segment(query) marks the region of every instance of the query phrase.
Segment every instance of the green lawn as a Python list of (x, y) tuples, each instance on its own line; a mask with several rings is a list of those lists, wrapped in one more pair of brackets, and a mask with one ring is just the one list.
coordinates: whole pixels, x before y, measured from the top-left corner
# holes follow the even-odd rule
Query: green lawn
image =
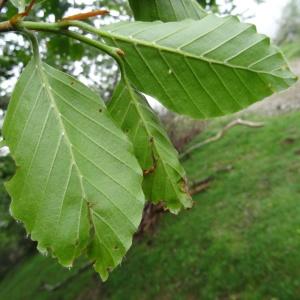
[(75, 269), (71, 270), (62, 269), (56, 262), (49, 258), (44, 257), (40, 255), (38, 255), (29, 258), (14, 270), (11, 271), (0, 284), (0, 299), (3, 300), (60, 300), (66, 299), (73, 300), (83, 292), (90, 287), (91, 277), (91, 272), (86, 272), (80, 275), (73, 281), (69, 284), (63, 285), (60, 289), (53, 291), (47, 291), (44, 287), (45, 285), (54, 286), (58, 283), (61, 282), (77, 271)]
[(300, 57), (300, 42), (299, 40), (294, 42), (284, 44), (281, 48), (286, 57), (290, 60), (296, 58)]
[[(139, 299), (195, 299), (212, 300), (219, 299), (296, 300), (300, 299), (300, 112), (288, 115), (267, 119), (265, 127), (260, 129), (234, 128), (220, 141), (206, 146), (192, 155), (185, 165), (188, 174), (191, 179), (203, 179), (211, 175), (216, 175), (212, 185), (206, 192), (195, 197), (195, 207), (177, 216), (164, 215), (154, 235), (147, 235), (142, 241), (136, 242), (120, 268), (113, 272), (107, 283), (101, 286), (101, 297), (83, 296), (79, 299), (113, 299), (122, 300)], [(0, 284), (0, 300), (78, 299), (74, 296), (87, 289), (98, 290), (90, 274), (86, 272), (57, 292), (46, 292), (40, 288), (43, 282), (54, 283), (71, 274), (69, 270), (63, 270), (48, 258), (37, 256), (27, 260), (8, 275)], [(213, 122), (201, 139), (217, 132), (225, 121)], [(229, 166), (233, 167), (230, 172), (217, 172)]]

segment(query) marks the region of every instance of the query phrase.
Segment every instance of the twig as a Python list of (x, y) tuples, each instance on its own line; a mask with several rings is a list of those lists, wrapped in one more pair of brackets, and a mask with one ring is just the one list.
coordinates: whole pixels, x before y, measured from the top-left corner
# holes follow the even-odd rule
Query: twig
[(183, 159), (193, 152), (193, 151), (202, 147), (210, 143), (215, 142), (221, 139), (227, 132), (227, 131), (236, 126), (245, 126), (253, 128), (260, 128), (264, 126), (264, 123), (258, 123), (244, 120), (240, 119), (236, 119), (227, 125), (220, 131), (214, 136), (192, 146), (180, 155), (180, 159)]
[(196, 182), (189, 188), (189, 192), (191, 196), (193, 196), (205, 191), (210, 187), (211, 183), (215, 178), (214, 176), (211, 176), (203, 180)]
[(11, 31), (13, 27), (12, 26), (11, 22), (9, 21), (3, 21), (5, 22), (0, 22), (0, 32), (4, 32)]
[(24, 13), (20, 14), (25, 17), (26, 15), (27, 17), (35, 4), (36, 0), (31, 0), (30, 4), (29, 4)]
[(166, 211), (164, 206), (163, 203), (154, 204), (150, 202), (146, 203), (146, 204), (144, 208), (142, 220), (139, 226), (139, 230), (135, 233), (134, 237), (136, 240), (140, 240), (144, 235), (146, 233), (152, 232), (154, 229), (160, 218)]
[[(36, 0), (31, 0), (30, 4), (27, 7), (24, 12), (19, 13), (13, 16), (11, 19), (0, 23), (0, 32), (3, 32), (12, 30), (24, 17), (28, 16), (32, 9), (35, 4)], [(6, 1), (4, 0), (3, 0), (4, 2)], [(1, 8), (0, 10), (1, 12)]]
[(69, 20), (85, 20), (92, 17), (100, 16), (104, 16), (110, 13), (109, 12), (108, 10), (95, 10), (90, 12), (77, 14), (63, 18), (62, 21)]

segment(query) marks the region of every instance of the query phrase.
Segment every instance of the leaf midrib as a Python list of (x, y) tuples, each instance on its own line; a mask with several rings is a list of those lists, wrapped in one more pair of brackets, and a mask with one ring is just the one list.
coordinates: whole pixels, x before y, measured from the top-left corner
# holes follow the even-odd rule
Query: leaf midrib
[[(80, 183), (80, 187), (82, 194), (81, 205), (81, 209), (79, 215), (81, 219), (82, 212), (83, 202), (85, 202), (87, 206), (89, 213), (90, 209), (86, 201), (87, 199), (83, 184), (83, 180), (82, 182), (83, 177), (77, 164), (75, 158), (72, 148), (73, 146), (70, 140), (67, 135), (67, 131), (62, 120), (61, 115), (58, 108), (52, 92), (52, 89), (49, 83), (46, 75), (44, 72), (44, 68), (41, 61), (38, 59), (36, 59), (37, 69), (41, 79), (42, 85), (43, 83), (46, 91), (52, 104), (52, 106), (56, 114), (57, 119), (61, 128), (62, 128), (62, 135), (68, 146), (71, 157), (71, 164), (75, 167), (78, 177)], [(88, 215), (89, 219), (90, 225), (92, 225), (90, 216), (90, 212)], [(80, 218), (79, 220), (79, 227), (80, 225)], [(78, 231), (78, 236), (79, 234), (79, 229)]]
[[(88, 200), (85, 191), (83, 181), (84, 177), (79, 168), (76, 162), (73, 148), (76, 150), (67, 135), (67, 131), (63, 121), (63, 117), (59, 111), (51, 88), (46, 75), (51, 76), (44, 68), (40, 61), (37, 63), (38, 67), (38, 72), (40, 73), (41, 81), (45, 84), (45, 88), (47, 92), (55, 110), (60, 125), (64, 133), (63, 137), (68, 144), (68, 147), (71, 155), (72, 163), (75, 168), (78, 175), (79, 180), (82, 193), (81, 210), (79, 214), (81, 218), (82, 212), (82, 207), (84, 202), (86, 203), (88, 210), (88, 216), (90, 225), (96, 230), (96, 227), (92, 218), (92, 214), (96, 213), (88, 204)], [(133, 228), (136, 227), (128, 217), (124, 213), (114, 202), (110, 200), (108, 196), (103, 194), (122, 215), (124, 215)], [(105, 173), (107, 176), (117, 183), (113, 177)], [(133, 195), (126, 188), (122, 186), (132, 197)], [(119, 239), (122, 244), (124, 244), (124, 240), (123, 242), (118, 235), (116, 235)], [(86, 177), (85, 180), (91, 184), (96, 188)], [(99, 243), (103, 244), (100, 239), (99, 239)], [(98, 189), (97, 187), (97, 191), (103, 193)], [(80, 227), (80, 218), (78, 223)], [(117, 156), (112, 156), (115, 157), (117, 160)], [(102, 169), (101, 172), (105, 172)], [(118, 159), (119, 163), (121, 161)], [(129, 166), (125, 164), (128, 168)], [(99, 237), (97, 234), (97, 239)], [(96, 144), (99, 146), (101, 145)], [(107, 249), (106, 245), (105, 246)]]
[[(82, 192), (83, 194), (82, 203), (85, 201), (87, 205), (89, 213), (90, 218), (90, 213), (94, 214), (95, 212), (88, 204), (88, 200), (84, 189), (83, 178), (91, 185), (108, 200), (109, 200), (112, 205), (123, 215), (134, 228), (136, 227), (124, 212), (106, 195), (90, 182), (89, 179), (85, 178), (80, 171), (75, 159), (74, 150), (76, 151), (91, 163), (94, 164), (94, 163), (84, 156), (84, 154), (74, 147), (66, 134), (63, 134), (67, 141), (69, 145), (71, 156), (73, 161), (73, 165), (75, 166), (81, 185)], [(53, 94), (52, 89), (49, 84), (47, 77), (44, 75), (46, 74), (49, 76), (53, 77), (53, 75), (47, 72), (43, 67), (41, 63), (39, 63), (39, 70), (41, 76), (44, 81), (47, 92), (51, 101), (54, 105), (58, 119), (62, 128), (65, 133), (67, 132), (63, 121), (64, 117), (61, 115), (54, 99), (54, 95)], [(96, 143), (86, 134), (82, 131), (76, 128), (74, 124), (70, 121), (66, 119), (65, 122), (68, 122), (73, 128), (77, 130), (87, 138), (103, 150), (104, 152), (109, 153), (107, 149)], [(134, 171), (130, 166), (123, 162), (116, 156), (110, 153), (110, 155), (116, 159), (119, 162), (123, 164), (131, 170)], [(112, 134), (115, 134), (100, 123), (96, 123)], [(117, 183), (113, 177), (106, 173), (104, 174), (110, 178), (110, 179)], [(120, 185), (133, 197), (129, 190), (122, 185)], [(94, 222), (90, 219), (90, 224), (95, 228)], [(63, 99), (63, 97), (56, 93), (59, 97)], [(60, 79), (55, 78), (55, 79), (60, 81)], [(103, 169), (100, 171), (104, 173)], [(75, 109), (75, 107), (72, 108)]]
[(172, 48), (160, 45), (156, 43), (149, 42), (142, 40), (130, 37), (126, 37), (115, 33), (115, 32), (107, 30), (108, 31), (99, 30), (100, 35), (106, 38), (111, 39), (115, 42), (120, 41), (136, 46), (142, 46), (159, 51), (166, 52), (182, 56), (186, 58), (200, 60), (207, 63), (212, 64), (216, 64), (227, 67), (233, 69), (238, 69), (251, 72), (258, 74), (271, 75), (277, 78), (286, 79), (295, 78), (292, 76), (280, 76), (271, 72), (263, 71), (232, 64), (225, 62), (214, 60), (201, 55), (197, 56), (177, 48)]
[[(73, 165), (75, 167), (80, 184), (80, 188), (82, 193), (82, 196), (80, 206), (79, 218), (78, 223), (77, 238), (79, 238), (80, 226), (82, 214), (83, 203), (86, 203), (88, 212), (88, 218), (90, 226), (93, 228), (99, 243), (104, 247), (105, 247), (108, 253), (112, 259), (115, 264), (116, 262), (111, 252), (107, 246), (103, 243), (98, 233), (97, 234), (96, 226), (93, 219), (93, 215), (97, 214), (88, 204), (87, 200), (87, 196), (84, 188), (83, 179), (84, 177), (79, 168), (76, 162), (75, 157), (73, 150), (73, 146), (70, 140), (67, 135), (67, 131), (58, 108), (53, 94), (52, 89), (49, 84), (46, 74), (44, 73), (44, 69), (41, 62), (39, 60), (38, 65), (38, 70), (42, 83), (45, 84), (45, 88), (51, 102), (56, 113), (56, 116), (61, 127), (63, 131), (63, 137), (68, 145), (69, 150), (71, 157), (71, 170)], [(109, 226), (114, 232), (116, 236), (124, 246), (124, 243), (118, 234)], [(106, 221), (105, 224), (109, 224)], [(129, 218), (128, 219), (130, 222)]]
[[(144, 127), (148, 135), (148, 136), (153, 138), (153, 142), (152, 143), (154, 149), (155, 147), (156, 153), (160, 156), (158, 157), (162, 156), (159, 154), (160, 152), (156, 145), (156, 141), (155, 137), (153, 137), (149, 128), (148, 127), (148, 122), (144, 117), (143, 113), (139, 106), (141, 106), (141, 105), (137, 99), (135, 93), (132, 88), (129, 84), (125, 82), (125, 88), (127, 88), (131, 96), (131, 99), (133, 99), (134, 106), (135, 106), (138, 113), (144, 125)], [(164, 169), (165, 173), (170, 177), (166, 167), (166, 165), (163, 159), (160, 158), (159, 161), (160, 159), (161, 164)], [(176, 186), (175, 186), (173, 181), (171, 180), (170, 180), (172, 187), (175, 193), (178, 197), (180, 196), (177, 191)], [(183, 205), (183, 203), (180, 204)]]

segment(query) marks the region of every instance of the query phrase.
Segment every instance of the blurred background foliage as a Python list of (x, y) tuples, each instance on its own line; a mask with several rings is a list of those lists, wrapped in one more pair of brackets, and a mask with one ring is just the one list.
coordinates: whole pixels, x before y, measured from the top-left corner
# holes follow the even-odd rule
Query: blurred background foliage
[(287, 57), (291, 59), (295, 58), (300, 56), (300, 0), (290, 0), (285, 9), (284, 10), (282, 20), (277, 34), (276, 41), (282, 48)]

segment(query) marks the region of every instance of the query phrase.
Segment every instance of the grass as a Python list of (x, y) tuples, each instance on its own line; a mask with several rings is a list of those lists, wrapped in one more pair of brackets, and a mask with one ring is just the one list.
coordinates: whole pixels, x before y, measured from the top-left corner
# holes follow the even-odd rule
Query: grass
[[(208, 300), (221, 299), (270, 300), (281, 299), (294, 300), (300, 299), (300, 127), (300, 112), (268, 119), (263, 129), (234, 128), (221, 140), (195, 152), (185, 164), (187, 172), (192, 180), (205, 178), (211, 175), (216, 175), (212, 185), (206, 192), (195, 197), (195, 207), (177, 216), (164, 215), (154, 235), (148, 235), (141, 241), (135, 243), (120, 268), (113, 272), (108, 282), (101, 286), (101, 299), (127, 300), (134, 299), (199, 299)], [(75, 299), (85, 289), (96, 290), (98, 286), (90, 279), (91, 273), (82, 274), (71, 283), (56, 293), (41, 291), (40, 287), (42, 282), (59, 282), (72, 271), (64, 271), (48, 258), (37, 256), (30, 258), (11, 272), (0, 284), (0, 300), (52, 299)], [(209, 136), (217, 132), (224, 121), (213, 122), (205, 134)], [(228, 166), (232, 167), (231, 172), (217, 172)], [(81, 299), (100, 299), (85, 297)], [(204, 139), (204, 135), (197, 139)]]
[(300, 57), (300, 41), (294, 41), (296, 42), (292, 42), (284, 44), (281, 48), (283, 52), (288, 59), (293, 59), (299, 57)]
[(58, 283), (63, 281), (76, 272), (76, 269), (70, 270), (63, 269), (60, 265), (51, 259), (40, 255), (36, 255), (28, 258), (8, 274), (1, 283), (0, 288), (0, 300), (37, 300), (60, 300), (64, 299), (73, 300), (90, 287), (91, 279), (91, 272), (86, 272), (77, 276), (75, 280), (68, 285), (62, 287), (62, 288), (49, 292), (44, 287), (45, 285), (54, 286)]

